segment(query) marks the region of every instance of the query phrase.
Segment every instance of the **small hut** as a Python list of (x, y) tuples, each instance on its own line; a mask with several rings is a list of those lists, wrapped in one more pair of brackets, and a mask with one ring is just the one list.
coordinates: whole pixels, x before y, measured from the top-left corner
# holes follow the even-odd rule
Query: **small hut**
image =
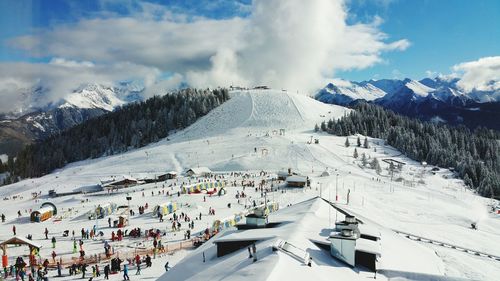
[(27, 245), (29, 248), (30, 265), (35, 264), (36, 262), (36, 255), (39, 251), (41, 247), (41, 245), (33, 241), (23, 237), (17, 236), (11, 238), (0, 243), (0, 249), (2, 249), (2, 266), (3, 268), (7, 268), (8, 264), (7, 247), (9, 245)]
[(213, 172), (207, 167), (195, 167), (188, 169), (185, 173), (186, 175), (191, 177), (192, 176), (205, 176), (210, 174)]
[(50, 202), (46, 202), (41, 205), (40, 209), (33, 211), (30, 216), (31, 222), (42, 222), (49, 219), (55, 215), (57, 214), (57, 209), (55, 205)]
[(293, 175), (286, 178), (286, 183), (288, 187), (297, 187), (301, 188), (305, 187), (307, 182), (307, 178), (305, 177), (294, 175)]
[(113, 227), (120, 228), (124, 227), (128, 225), (128, 220), (127, 216), (121, 215), (122, 216), (117, 216), (119, 217), (115, 220), (113, 220)]

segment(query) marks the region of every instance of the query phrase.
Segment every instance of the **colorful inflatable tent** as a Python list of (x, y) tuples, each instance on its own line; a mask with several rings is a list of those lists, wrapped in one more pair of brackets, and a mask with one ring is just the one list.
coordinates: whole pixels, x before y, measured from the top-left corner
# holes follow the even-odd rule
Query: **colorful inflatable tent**
[(167, 215), (176, 211), (177, 210), (177, 206), (176, 202), (168, 202), (163, 204), (155, 206), (153, 210), (153, 216), (159, 216), (160, 214), (165, 215)]
[(57, 214), (57, 210), (56, 206), (52, 203), (48, 202), (46, 202), (41, 205), (40, 209), (32, 212), (30, 216), (32, 222), (42, 222), (52, 217)]
[(216, 231), (214, 230), (220, 231), (227, 228), (234, 226), (245, 216), (245, 213), (242, 212), (223, 219), (221, 220), (215, 220), (213, 223), (212, 227), (212, 231)]
[(101, 219), (112, 214), (116, 211), (117, 207), (118, 206), (114, 203), (110, 202), (102, 205), (98, 205), (94, 211), (90, 211), (88, 215), (88, 218), (91, 219)]
[(225, 184), (224, 182), (202, 182), (204, 183), (199, 183), (188, 185), (183, 185), (181, 189), (183, 194), (190, 193), (199, 193), (203, 190), (208, 190), (216, 188), (222, 188), (226, 185)]

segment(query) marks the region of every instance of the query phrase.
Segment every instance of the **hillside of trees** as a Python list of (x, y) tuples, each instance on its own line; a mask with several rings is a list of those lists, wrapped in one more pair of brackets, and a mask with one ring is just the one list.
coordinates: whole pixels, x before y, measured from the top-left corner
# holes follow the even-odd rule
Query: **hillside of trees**
[(334, 135), (345, 136), (352, 135), (357, 133), (371, 137), (385, 139), (387, 144), (394, 147), (412, 159), (445, 168), (452, 167), (464, 182), (483, 196), (490, 197), (500, 197), (500, 132), (483, 128), (478, 128), (473, 131), (465, 127), (453, 127), (441, 124), (428, 123), (402, 116), (378, 106), (365, 103), (360, 103), (354, 106), (355, 111), (337, 120), (331, 120), (324, 122), (316, 128)]
[(139, 148), (168, 136), (169, 131), (185, 128), (193, 123), (199, 118), (229, 99), (228, 89), (202, 90), (188, 88), (161, 96), (155, 96), (145, 101), (128, 104), (110, 113), (87, 121), (59, 134), (50, 137), (40, 142), (28, 146), (19, 153), (15, 162), (11, 161), (3, 165), (3, 169), (8, 171), (11, 175), (3, 183), (8, 184), (21, 178), (38, 177), (48, 173), (69, 163), (86, 159), (121, 153), (134, 148)]

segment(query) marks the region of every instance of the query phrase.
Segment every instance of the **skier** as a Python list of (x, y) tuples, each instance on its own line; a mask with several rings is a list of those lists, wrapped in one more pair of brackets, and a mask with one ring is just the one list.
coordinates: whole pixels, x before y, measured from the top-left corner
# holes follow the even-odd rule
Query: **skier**
[(104, 278), (107, 280), (109, 280), (110, 267), (108, 263), (104, 268), (104, 276), (105, 274)]
[(76, 240), (73, 240), (73, 253), (74, 255), (77, 251), (77, 245)]
[(88, 266), (87, 264), (83, 264), (81, 268), (82, 275), (82, 279), (85, 279), (85, 274), (87, 270), (87, 266)]
[(2, 212), (1, 219), (3, 224), (5, 221), (5, 216)]
[(141, 274), (141, 265), (140, 258), (138, 262), (136, 262), (136, 273), (134, 274), (139, 275)]
[(15, 224), (12, 228), (13, 234), (15, 237), (16, 235), (16, 229)]
[(49, 240), (48, 239), (48, 234), (49, 232), (47, 228), (46, 227), (44, 232), (45, 236), (45, 239)]
[(57, 262), (57, 276), (60, 277), (62, 276), (61, 271), (61, 263), (59, 262)]
[(123, 273), (124, 280), (130, 280), (129, 276), (128, 275), (128, 265), (126, 264), (124, 264)]
[(169, 264), (169, 262), (167, 261), (164, 267), (165, 267), (165, 270), (168, 271), (170, 269)]
[(56, 245), (56, 238), (54, 237), (53, 236), (51, 241), (52, 243), (52, 248), (55, 249)]

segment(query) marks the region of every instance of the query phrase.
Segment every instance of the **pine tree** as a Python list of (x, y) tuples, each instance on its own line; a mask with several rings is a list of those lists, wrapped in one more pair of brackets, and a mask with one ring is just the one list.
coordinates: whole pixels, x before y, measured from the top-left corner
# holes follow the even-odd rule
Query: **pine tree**
[(350, 145), (348, 137), (346, 137), (345, 146), (345, 147), (349, 147)]
[(357, 146), (360, 147), (361, 147), (361, 143), (359, 135), (357, 138)]
[(367, 149), (368, 147), (369, 149), (369, 145), (367, 137), (366, 136), (364, 142), (363, 147)]
[(368, 163), (367, 158), (365, 153), (362, 153), (361, 157), (361, 161), (364, 168), (367, 164)]
[(376, 157), (371, 161), (370, 166), (371, 168), (376, 170), (377, 174), (381, 174), (382, 170), (381, 171), (381, 167)]
[(321, 130), (323, 131), (327, 131), (327, 127), (325, 122), (323, 121), (321, 124)]
[[(379, 106), (363, 103), (359, 103), (354, 106), (354, 110), (337, 120), (328, 121), (328, 133), (340, 136), (348, 136), (353, 132), (376, 138), (385, 139), (385, 143), (394, 147), (413, 160), (421, 162), (425, 161), (430, 164), (442, 167), (453, 167), (458, 175), (469, 186), (477, 191), (481, 195), (489, 197), (494, 193), (497, 197), (500, 193), (500, 142), (500, 132), (484, 128), (478, 128), (473, 131), (463, 126), (453, 127), (443, 124), (434, 124), (425, 122), (396, 114)], [(365, 148), (369, 147), (368, 139), (365, 138)]]
[(389, 164), (389, 165), (388, 169), (391, 176), (391, 181), (392, 181), (394, 173), (394, 172), (396, 169), (396, 168), (392, 161)]
[(315, 126), (314, 131), (317, 132), (318, 132), (320, 128), (319, 128), (318, 124), (315, 124)]
[(356, 160), (358, 157), (358, 153), (356, 147), (354, 150), (353, 156)]

